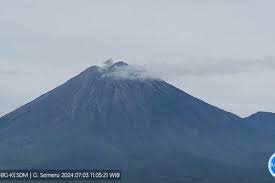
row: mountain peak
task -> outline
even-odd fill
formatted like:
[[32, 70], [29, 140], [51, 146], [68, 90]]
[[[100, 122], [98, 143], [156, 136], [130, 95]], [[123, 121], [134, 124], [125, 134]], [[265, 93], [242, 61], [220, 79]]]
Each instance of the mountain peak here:
[[109, 59], [107, 59], [107, 60], [103, 62], [103, 67], [108, 67], [106, 68], [115, 67], [128, 66], [128, 64], [122, 61], [114, 62], [115, 61], [111, 58]]
[[255, 119], [253, 120], [258, 119], [258, 120], [264, 118], [269, 118], [273, 119], [275, 117], [275, 113], [269, 112], [268, 112], [261, 111], [257, 112], [245, 118], [250, 119]]
[[119, 61], [115, 63], [112, 65], [112, 67], [117, 66], [117, 67], [124, 66], [128, 66], [128, 64], [122, 61]]
[[114, 63], [108, 67], [109, 72], [110, 71], [113, 71], [117, 69], [124, 68], [122, 67], [126, 67], [130, 66], [126, 63], [122, 61], [120, 61], [115, 63]]
[[90, 77], [101, 76], [106, 77], [104, 76], [111, 74], [119, 72], [118, 73], [122, 72], [126, 70], [130, 71], [131, 70], [124, 67], [131, 66], [122, 61], [119, 61], [114, 63], [112, 59], [109, 59], [105, 61], [102, 66], [91, 66], [82, 72], [79, 76], [83, 76], [87, 78]]
[[96, 66], [92, 66], [88, 69], [86, 70], [91, 71], [95, 71], [91, 73], [97, 73], [97, 76], [100, 76], [104, 78], [119, 79], [119, 80], [124, 79], [129, 80], [127, 79], [134, 80], [161, 80], [158, 78], [141, 66], [134, 65], [130, 65], [123, 61], [120, 61], [114, 62], [113, 59], [107, 59], [100, 67]]

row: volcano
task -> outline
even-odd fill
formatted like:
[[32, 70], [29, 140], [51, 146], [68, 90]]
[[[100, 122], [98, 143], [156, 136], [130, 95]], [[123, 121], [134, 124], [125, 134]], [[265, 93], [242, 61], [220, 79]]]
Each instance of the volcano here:
[[129, 65], [123, 62], [119, 62], [100, 67], [92, 66], [60, 86], [12, 112], [0, 118], [0, 169], [119, 169], [122, 173], [122, 182], [186, 182], [190, 183], [205, 182], [241, 182], [275, 182], [267, 168], [268, 159], [275, 151], [275, 115], [271, 113], [258, 113], [246, 118], [241, 118], [236, 115], [218, 108], [190, 95], [160, 79], [152, 77], [142, 70]]

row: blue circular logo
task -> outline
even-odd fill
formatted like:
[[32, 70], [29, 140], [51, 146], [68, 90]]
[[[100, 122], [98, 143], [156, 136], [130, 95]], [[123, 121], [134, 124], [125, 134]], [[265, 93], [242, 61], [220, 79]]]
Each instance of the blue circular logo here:
[[272, 176], [275, 177], [275, 153], [274, 153], [269, 160], [268, 165], [269, 170]]

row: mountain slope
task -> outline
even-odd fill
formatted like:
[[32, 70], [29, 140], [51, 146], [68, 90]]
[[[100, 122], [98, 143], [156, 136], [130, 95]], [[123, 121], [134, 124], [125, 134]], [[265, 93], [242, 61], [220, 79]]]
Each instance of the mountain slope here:
[[[244, 120], [235, 115], [208, 104], [184, 92], [161, 80], [150, 77], [144, 77], [144, 73], [122, 62], [103, 67], [93, 66], [55, 89], [9, 114], [0, 119], [0, 168], [88, 168], [121, 169], [124, 174], [124, 182], [144, 181], [149, 182], [180, 182], [184, 181], [193, 182], [203, 181], [214, 182], [237, 182], [268, 181], [272, 180], [266, 169], [266, 159], [274, 149], [272, 140], [258, 133], [257, 129], [250, 125]], [[197, 172], [201, 168], [205, 169], [201, 172]], [[250, 169], [252, 165], [258, 167]], [[252, 177], [248, 176], [253, 172]]]

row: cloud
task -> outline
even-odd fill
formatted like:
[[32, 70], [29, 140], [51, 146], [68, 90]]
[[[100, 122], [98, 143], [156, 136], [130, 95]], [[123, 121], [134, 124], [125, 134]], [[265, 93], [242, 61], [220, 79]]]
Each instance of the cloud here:
[[199, 60], [191, 59], [184, 59], [180, 61], [174, 61], [168, 64], [167, 65], [168, 61], [154, 61], [148, 62], [143, 65], [134, 64], [118, 66], [114, 63], [113, 59], [109, 59], [103, 63], [103, 66], [101, 67], [104, 77], [113, 77], [119, 79], [158, 79], [169, 80], [183, 77], [187, 76], [204, 77], [216, 76], [223, 75], [231, 75], [243, 73], [252, 73], [258, 71], [262, 72], [275, 70], [275, 57], [266, 57], [262, 59], [203, 59]]
[[206, 59], [208, 60], [203, 59], [199, 60], [189, 59], [184, 59], [180, 61], [173, 61], [168, 64], [167, 65], [168, 61], [149, 62], [143, 66], [148, 69], [146, 70], [150, 70], [152, 75], [159, 78], [170, 78], [170, 77], [174, 78], [184, 76], [206, 76], [225, 75], [229, 75], [248, 72], [260, 71], [271, 70], [275, 70], [275, 57], [266, 57], [262, 59]]
[[15, 69], [0, 69], [0, 76], [3, 75], [1, 76], [10, 75], [24, 75], [29, 74], [29, 72], [17, 70]]
[[106, 64], [102, 67], [101, 68], [101, 72], [103, 73], [103, 77], [111, 77], [117, 79], [126, 79], [135, 80], [154, 79], [161, 79], [155, 75], [144, 68], [144, 67], [136, 65], [129, 65], [123, 62], [118, 62], [114, 64], [110, 65], [110, 63], [113, 63], [113, 60], [110, 61], [110, 59], [103, 63]]

